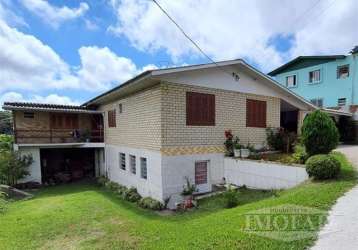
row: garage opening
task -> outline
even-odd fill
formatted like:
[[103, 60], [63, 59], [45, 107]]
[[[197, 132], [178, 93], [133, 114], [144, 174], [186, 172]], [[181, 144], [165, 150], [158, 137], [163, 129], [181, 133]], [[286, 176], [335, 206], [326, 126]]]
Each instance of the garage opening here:
[[92, 148], [80, 148], [82, 149], [66, 148], [59, 149], [57, 148], [52, 149], [41, 149], [40, 151], [41, 165], [42, 183], [47, 184], [53, 184], [66, 183], [75, 181], [87, 178], [95, 177], [95, 150]]
[[282, 129], [283, 127], [286, 131], [291, 132], [297, 133], [298, 125], [298, 110], [297, 108], [282, 100], [281, 101], [281, 106], [280, 125]]

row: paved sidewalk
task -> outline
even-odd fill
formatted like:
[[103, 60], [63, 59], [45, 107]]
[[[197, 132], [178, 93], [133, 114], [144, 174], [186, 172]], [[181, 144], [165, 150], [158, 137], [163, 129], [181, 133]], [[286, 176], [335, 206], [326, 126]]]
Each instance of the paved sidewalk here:
[[[319, 238], [311, 250], [350, 249], [358, 249], [358, 186], [356, 186], [342, 197], [338, 199], [336, 204], [332, 208], [328, 217], [328, 222], [319, 233]], [[345, 154], [350, 161], [358, 168], [358, 146], [341, 146], [336, 150]]]

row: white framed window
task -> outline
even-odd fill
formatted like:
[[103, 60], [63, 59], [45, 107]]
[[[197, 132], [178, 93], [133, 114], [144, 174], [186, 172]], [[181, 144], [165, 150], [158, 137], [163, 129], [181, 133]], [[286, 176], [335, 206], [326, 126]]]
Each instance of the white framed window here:
[[316, 106], [322, 108], [323, 106], [323, 98], [314, 98], [316, 99], [311, 99], [310, 102]]
[[24, 112], [23, 115], [24, 113], [24, 118], [26, 118], [33, 119], [34, 117], [34, 112]]
[[337, 79], [344, 79], [348, 77], [349, 77], [349, 65], [341, 65], [343, 66], [338, 66], [337, 69]]
[[338, 106], [345, 106], [346, 104], [346, 98], [339, 98], [338, 101]]
[[290, 88], [291, 87], [296, 87], [297, 85], [297, 76], [295, 75], [289, 75], [291, 76], [287, 76], [286, 79], [286, 86]]
[[129, 159], [130, 163], [129, 161], [130, 169], [131, 173], [136, 174], [136, 156], [132, 155], [129, 155]]
[[146, 179], [147, 179], [147, 159], [143, 157], [141, 157], [140, 160], [140, 167], [141, 173], [140, 171], [141, 178]]
[[119, 153], [119, 165], [120, 169], [125, 170], [126, 168], [126, 163], [125, 159], [126, 161], [125, 157], [126, 158], [124, 153]]
[[309, 83], [315, 83], [320, 82], [321, 79], [320, 74], [321, 76], [320, 71], [320, 70], [316, 70], [309, 72]]
[[123, 105], [124, 104], [120, 103], [118, 105], [118, 112], [120, 115], [123, 111]]

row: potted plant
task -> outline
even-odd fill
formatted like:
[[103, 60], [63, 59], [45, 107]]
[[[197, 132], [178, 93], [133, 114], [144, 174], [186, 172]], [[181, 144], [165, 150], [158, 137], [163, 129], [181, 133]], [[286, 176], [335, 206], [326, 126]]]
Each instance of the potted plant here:
[[85, 129], [81, 134], [81, 137], [82, 141], [89, 142], [90, 142], [91, 134], [89, 129]]
[[183, 186], [183, 190], [181, 194], [183, 196], [184, 204], [184, 208], [191, 208], [193, 205], [193, 194], [196, 190], [196, 188], [195, 184], [191, 184], [188, 177], [185, 177], [186, 184]]
[[248, 142], [247, 146], [245, 146], [239, 143], [239, 139], [240, 138], [236, 137], [234, 147], [234, 156], [237, 157], [244, 158], [248, 158], [250, 156], [250, 152], [251, 152], [253, 147]]

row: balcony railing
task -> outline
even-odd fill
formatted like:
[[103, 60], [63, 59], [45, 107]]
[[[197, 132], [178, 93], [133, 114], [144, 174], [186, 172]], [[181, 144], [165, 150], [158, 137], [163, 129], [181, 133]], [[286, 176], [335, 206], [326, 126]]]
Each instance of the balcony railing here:
[[52, 129], [48, 130], [24, 129], [15, 129], [15, 139], [16, 143], [21, 144], [28, 144], [51, 143], [68, 143], [91, 142], [104, 142], [103, 135], [103, 129], [94, 130], [76, 129]]

